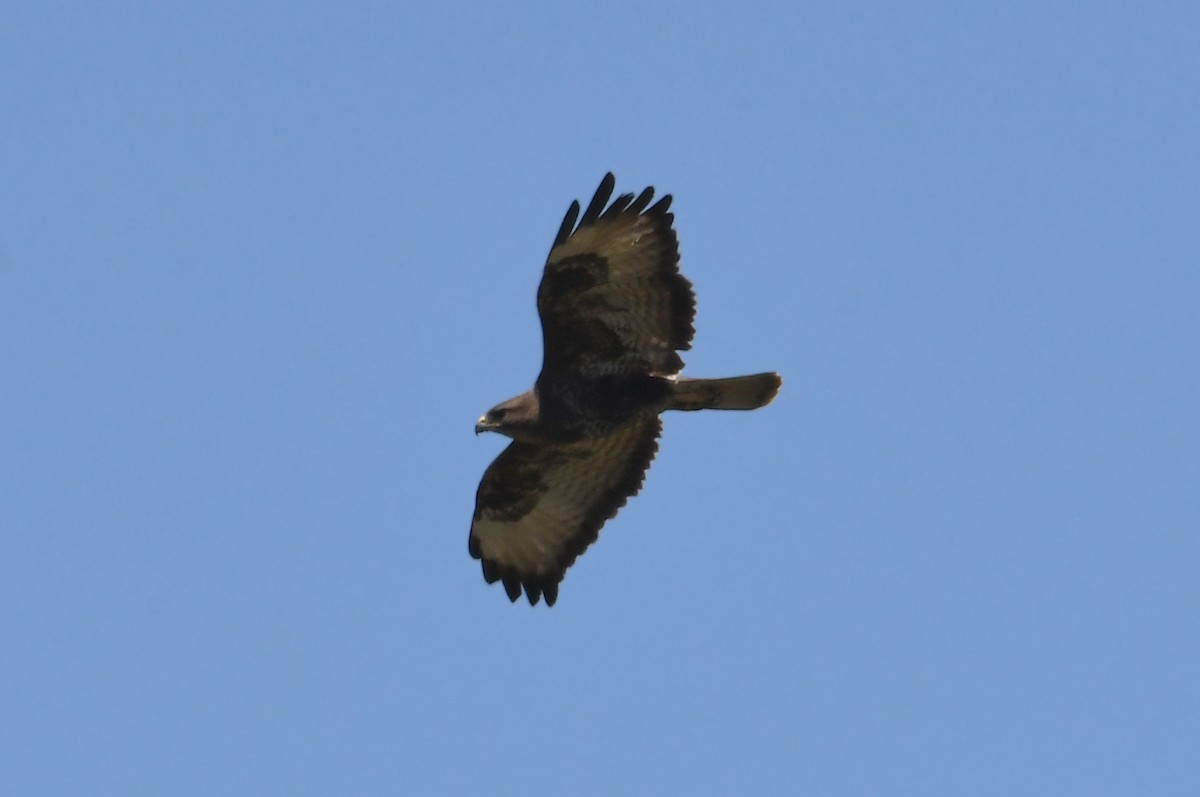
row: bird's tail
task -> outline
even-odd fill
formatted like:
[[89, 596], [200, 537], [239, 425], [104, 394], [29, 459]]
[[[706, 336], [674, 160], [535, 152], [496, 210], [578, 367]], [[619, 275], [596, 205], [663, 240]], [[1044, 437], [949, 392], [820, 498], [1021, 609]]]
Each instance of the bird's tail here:
[[716, 379], [695, 379], [680, 376], [674, 384], [671, 403], [668, 408], [688, 411], [704, 409], [751, 410], [764, 406], [772, 401], [779, 391], [783, 379], [776, 373], [762, 373], [753, 375]]

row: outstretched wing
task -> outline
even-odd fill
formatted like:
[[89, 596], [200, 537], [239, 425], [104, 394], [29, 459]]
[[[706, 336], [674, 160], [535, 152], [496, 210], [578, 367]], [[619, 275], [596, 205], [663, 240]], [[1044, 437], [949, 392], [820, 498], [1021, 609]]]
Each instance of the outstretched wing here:
[[590, 375], [637, 372], [678, 373], [684, 365], [676, 350], [687, 350], [694, 334], [695, 297], [690, 282], [678, 271], [679, 254], [669, 195], [650, 207], [654, 189], [648, 187], [639, 195], [623, 194], [606, 207], [616, 182], [611, 172], [603, 180], [581, 219], [579, 202], [573, 202], [564, 219], [549, 256], [538, 292], [538, 307], [543, 329], [544, 359], [541, 379], [572, 372]]
[[483, 574], [488, 583], [502, 581], [510, 600], [517, 601], [523, 589], [532, 605], [544, 594], [548, 606], [556, 602], [558, 586], [571, 564], [597, 539], [600, 528], [641, 488], [645, 473], [655, 454], [662, 423], [655, 417], [633, 424], [607, 436], [559, 446], [512, 442], [487, 469], [479, 487], [469, 541], [470, 555], [482, 561]]

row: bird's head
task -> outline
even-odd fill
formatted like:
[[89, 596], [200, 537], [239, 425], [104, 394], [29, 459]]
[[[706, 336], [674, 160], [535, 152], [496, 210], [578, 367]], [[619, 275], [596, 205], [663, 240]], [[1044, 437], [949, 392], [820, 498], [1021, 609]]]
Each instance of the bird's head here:
[[526, 393], [501, 403], [491, 409], [480, 418], [475, 427], [476, 434], [486, 431], [497, 432], [514, 439], [531, 436], [538, 421], [538, 403], [536, 395], [532, 390]]

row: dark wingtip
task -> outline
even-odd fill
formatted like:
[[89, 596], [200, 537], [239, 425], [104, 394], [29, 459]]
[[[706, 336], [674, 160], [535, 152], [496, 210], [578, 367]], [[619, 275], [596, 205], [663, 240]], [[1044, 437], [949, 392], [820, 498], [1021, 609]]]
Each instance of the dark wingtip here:
[[562, 575], [560, 572], [557, 576], [552, 574], [547, 577], [534, 577], [523, 581], [523, 586], [531, 605], [536, 605], [540, 597], [544, 599], [547, 606], [553, 606], [557, 599], [559, 581], [554, 578], [561, 579]]
[[633, 202], [628, 209], [629, 213], [641, 214], [649, 204], [654, 195], [654, 189], [652, 186], [646, 188]]
[[580, 206], [578, 201], [573, 201], [565, 215], [555, 239], [553, 246], [557, 246], [567, 240], [573, 231], [580, 211]]
[[625, 212], [626, 210], [634, 200], [634, 194], [629, 193], [618, 196], [607, 208], [600, 217], [602, 219], [607, 219]]
[[582, 217], [578, 226], [583, 227], [595, 222], [599, 217], [615, 188], [615, 177], [612, 172], [608, 172], [603, 179]]
[[481, 562], [483, 576], [487, 584], [492, 584], [500, 579], [500, 575], [492, 562], [488, 560], [484, 559]]
[[645, 213], [663, 218], [669, 228], [674, 218], [668, 213], [672, 198], [671, 195], [664, 196], [654, 206], [647, 209], [654, 196], [654, 187], [647, 187], [639, 195], [625, 194], [619, 196], [609, 204], [616, 184], [614, 172], [608, 172], [602, 180], [586, 209], [580, 217], [580, 203], [574, 200], [564, 217], [551, 249], [564, 243], [575, 232], [602, 219], [627, 213], [638, 214]]

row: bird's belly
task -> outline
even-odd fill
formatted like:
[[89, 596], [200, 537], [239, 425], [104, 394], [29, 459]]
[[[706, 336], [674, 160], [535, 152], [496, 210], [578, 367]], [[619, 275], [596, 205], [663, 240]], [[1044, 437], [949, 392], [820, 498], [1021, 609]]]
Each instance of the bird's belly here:
[[616, 375], [584, 380], [576, 378], [559, 384], [540, 384], [539, 390], [544, 423], [548, 422], [570, 436], [592, 437], [611, 433], [633, 422], [659, 413], [670, 394], [670, 385], [664, 378], [646, 375]]

